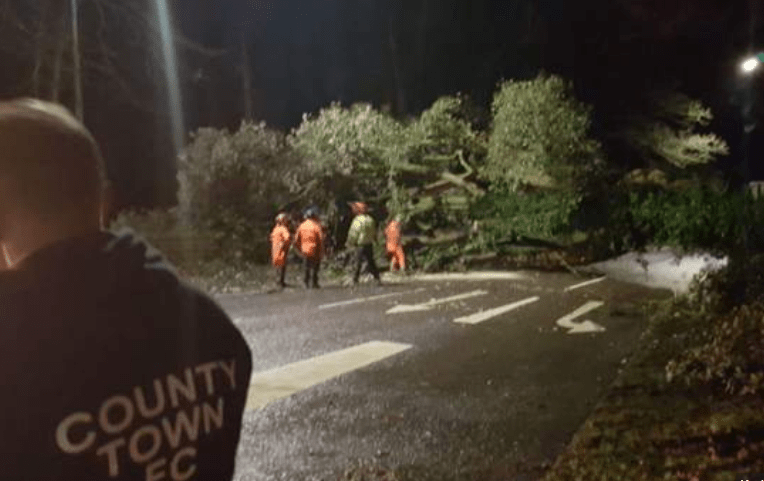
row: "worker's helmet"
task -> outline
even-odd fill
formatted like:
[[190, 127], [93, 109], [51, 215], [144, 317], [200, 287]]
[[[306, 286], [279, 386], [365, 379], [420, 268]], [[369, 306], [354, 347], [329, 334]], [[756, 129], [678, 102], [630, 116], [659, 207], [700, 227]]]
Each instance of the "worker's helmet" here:
[[276, 216], [275, 221], [278, 224], [286, 224], [288, 221], [288, 216], [286, 213], [282, 212], [283, 213], [280, 213]]
[[304, 215], [305, 218], [317, 218], [319, 215], [319, 211], [317, 207], [313, 206], [311, 206], [305, 210]]
[[362, 214], [367, 213], [368, 209], [367, 205], [363, 202], [354, 202], [352, 203], [351, 204], [351, 209], [354, 214]]

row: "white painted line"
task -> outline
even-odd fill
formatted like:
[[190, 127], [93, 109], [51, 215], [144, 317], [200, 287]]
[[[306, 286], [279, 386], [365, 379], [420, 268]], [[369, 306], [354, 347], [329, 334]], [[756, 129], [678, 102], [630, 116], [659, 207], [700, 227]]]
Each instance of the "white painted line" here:
[[587, 281], [571, 286], [565, 288], [563, 292], [566, 292], [583, 287], [600, 282], [606, 279], [606, 276], [604, 276], [599, 278]]
[[605, 302], [597, 301], [590, 301], [588, 302], [571, 313], [564, 316], [556, 321], [557, 325], [563, 328], [569, 329], [568, 334], [574, 334], [592, 332], [601, 332], [605, 331], [605, 328], [589, 320], [586, 320], [580, 323], [573, 323], [572, 320], [602, 306]]
[[538, 301], [540, 298], [537, 296], [529, 298], [510, 304], [491, 309], [466, 316], [457, 318], [452, 322], [467, 324], [476, 324], [518, 308]]
[[425, 290], [425, 288], [419, 288], [414, 290], [397, 292], [366, 297], [364, 298], [357, 298], [344, 301], [340, 301], [321, 305], [318, 306], [318, 309], [325, 309], [349, 305], [392, 297], [401, 295], [406, 294], [420, 292]]
[[432, 299], [426, 302], [412, 305], [402, 304], [397, 305], [387, 310], [386, 313], [390, 314], [411, 312], [426, 311], [432, 309], [432, 307], [439, 304], [451, 302], [468, 298], [475, 297], [487, 294], [488, 292], [484, 290], [477, 290], [473, 291], [448, 297], [440, 299]]
[[413, 345], [381, 341], [372, 341], [366, 343], [293, 363], [273, 369], [253, 374], [251, 378], [247, 401], [245, 410], [249, 411], [259, 409], [276, 400], [287, 397], [293, 394], [349, 372], [356, 370], [409, 349]]
[[475, 281], [498, 280], [525, 280], [529, 276], [515, 272], [486, 271], [475, 271], [477, 272], [457, 273], [419, 274], [410, 275], [403, 278], [407, 281]]

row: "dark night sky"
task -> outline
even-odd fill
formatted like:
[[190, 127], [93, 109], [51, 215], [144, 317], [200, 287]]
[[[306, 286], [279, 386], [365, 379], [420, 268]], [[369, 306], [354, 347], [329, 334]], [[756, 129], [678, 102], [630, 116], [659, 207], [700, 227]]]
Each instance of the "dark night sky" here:
[[[595, 133], [602, 135], [625, 114], [642, 107], [645, 90], [669, 85], [704, 101], [717, 115], [712, 128], [730, 143], [733, 155], [725, 163], [731, 166], [741, 158], [741, 102], [747, 94], [757, 106], [764, 84], [764, 69], [752, 77], [742, 77], [737, 66], [748, 50], [763, 49], [760, 0], [220, 0], [175, 0], [175, 19], [184, 36], [225, 53], [213, 56], [181, 51], [181, 79], [187, 130], [206, 125], [235, 128], [244, 114], [241, 78], [241, 42], [243, 37], [249, 51], [255, 117], [280, 128], [295, 128], [304, 112], [313, 112], [337, 99], [346, 104], [363, 100], [379, 107], [387, 103], [398, 117], [416, 114], [442, 95], [464, 92], [485, 109], [497, 82], [504, 78], [531, 78], [541, 70], [573, 79], [578, 96], [595, 107]], [[132, 110], [115, 101], [112, 95], [91, 86], [86, 90], [88, 122], [103, 144], [125, 204], [171, 203], [175, 184], [167, 118]], [[751, 163], [755, 177], [764, 178], [764, 137], [757, 128], [752, 135]], [[164, 79], [154, 71], [146, 95], [164, 113]], [[140, 60], [124, 58], [128, 70], [142, 72]], [[7, 85], [7, 75], [0, 73], [0, 81]]]
[[256, 115], [277, 126], [290, 127], [298, 123], [302, 113], [314, 111], [333, 100], [395, 103], [395, 84], [389, 44], [390, 28], [397, 41], [406, 98], [405, 109], [410, 114], [427, 107], [437, 96], [461, 91], [471, 93], [478, 102], [486, 104], [496, 82], [502, 78], [528, 78], [542, 69], [574, 79], [580, 96], [596, 105], [600, 99], [631, 95], [642, 86], [675, 80], [680, 89], [709, 103], [718, 113], [728, 110], [743, 81], [734, 66], [751, 42], [748, 2], [625, 0], [540, 1], [460, 0], [279, 0], [230, 0], [224, 3], [205, 0], [185, 0], [177, 18], [185, 34], [207, 44], [230, 50], [222, 68], [215, 62], [199, 65], [210, 84], [225, 83], [229, 88], [207, 85], [212, 94], [204, 101], [192, 92], [185, 92], [194, 121], [236, 124], [242, 98], [225, 98], [238, 80], [239, 31], [243, 30], [250, 45], [254, 88], [258, 94]]

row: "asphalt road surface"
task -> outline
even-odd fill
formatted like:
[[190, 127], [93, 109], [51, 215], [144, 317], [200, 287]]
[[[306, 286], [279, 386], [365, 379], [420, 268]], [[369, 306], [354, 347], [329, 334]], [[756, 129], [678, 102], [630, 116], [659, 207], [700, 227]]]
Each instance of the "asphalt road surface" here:
[[319, 290], [289, 289], [279, 293], [222, 295], [217, 298], [243, 332], [253, 352], [253, 375], [238, 459], [236, 481], [345, 479], [360, 466], [373, 466], [379, 474], [393, 472], [397, 480], [535, 480], [566, 444], [614, 378], [619, 367], [634, 348], [646, 323], [638, 307], [642, 302], [671, 294], [602, 278], [586, 280], [565, 273], [532, 273], [416, 278], [382, 286], [364, 285], [354, 288], [331, 286]]

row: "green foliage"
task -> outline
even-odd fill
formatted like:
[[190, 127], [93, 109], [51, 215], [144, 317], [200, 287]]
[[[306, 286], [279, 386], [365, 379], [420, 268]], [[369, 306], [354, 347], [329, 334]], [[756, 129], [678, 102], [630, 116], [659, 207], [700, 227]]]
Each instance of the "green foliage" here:
[[758, 394], [764, 386], [764, 280], [764, 254], [758, 253], [742, 257], [732, 257], [726, 267], [714, 272], [705, 272], [695, 278], [687, 295], [674, 300], [658, 320], [666, 329], [671, 329], [685, 339], [683, 349], [677, 351], [664, 367], [668, 382], [679, 382], [690, 387], [707, 386], [718, 394]]
[[589, 138], [590, 108], [572, 98], [570, 85], [558, 76], [546, 76], [542, 75], [533, 80], [525, 81], [506, 81], [501, 84], [493, 99], [493, 127], [489, 143], [487, 161], [482, 173], [491, 182], [516, 186], [520, 184], [549, 187], [553, 186], [570, 189], [577, 188], [582, 176], [596, 160], [599, 152], [599, 146], [597, 142]]
[[737, 307], [727, 315], [715, 320], [709, 331], [708, 341], [701, 345], [692, 348], [667, 364], [666, 372], [668, 380], [681, 379], [686, 385], [705, 384], [722, 393], [731, 394], [755, 394], [760, 392], [764, 386], [764, 325], [764, 304], [757, 303]]
[[403, 126], [389, 116], [375, 110], [369, 104], [356, 104], [346, 109], [336, 102], [329, 107], [323, 109], [315, 116], [304, 116], [301, 125], [290, 135], [290, 143], [302, 157], [306, 159], [307, 167], [312, 175], [318, 178], [328, 178], [341, 177], [352, 178], [352, 188], [356, 197], [369, 197], [383, 189], [386, 185], [390, 165], [395, 165], [401, 162], [404, 157], [405, 142]]
[[527, 193], [513, 192], [507, 188], [490, 192], [473, 207], [473, 216], [480, 221], [480, 231], [489, 247], [497, 241], [525, 237], [536, 239], [552, 239], [571, 231], [571, 218], [578, 207], [579, 198], [574, 194], [562, 191]]
[[713, 117], [709, 108], [679, 92], [663, 92], [651, 96], [647, 103], [647, 114], [635, 115], [622, 135], [631, 148], [638, 152], [641, 157], [648, 160], [657, 160], [682, 168], [694, 165], [710, 163], [720, 156], [728, 155], [729, 150], [725, 141], [713, 133], [696, 133], [697, 127], [707, 127]]
[[716, 250], [722, 249], [739, 239], [741, 233], [739, 219], [741, 206], [739, 197], [722, 193], [717, 193], [705, 188], [700, 187], [678, 192], [666, 191], [630, 192], [629, 197], [629, 206], [634, 226], [655, 244], [673, 246], [686, 249], [701, 248]]
[[469, 222], [467, 218], [468, 211], [473, 202], [482, 195], [482, 189], [473, 183], [476, 165], [481, 165], [486, 155], [486, 138], [475, 130], [467, 118], [469, 104], [465, 98], [458, 96], [440, 97], [431, 107], [406, 126], [404, 138], [405, 154], [403, 163], [391, 166], [391, 189], [394, 193], [388, 208], [394, 211], [403, 213], [408, 219], [431, 228], [462, 228]]
[[223, 258], [229, 261], [266, 261], [268, 254], [268, 233], [272, 225], [273, 216], [303, 190], [310, 173], [302, 160], [289, 146], [283, 134], [268, 128], [262, 123], [243, 122], [235, 133], [209, 128], [200, 129], [192, 135], [192, 141], [182, 153], [178, 174], [185, 179], [190, 201], [190, 221], [201, 230], [210, 233]]
[[436, 167], [457, 170], [463, 170], [460, 159], [467, 162], [481, 162], [486, 154], [487, 146], [484, 137], [474, 130], [472, 126], [465, 116], [468, 107], [464, 98], [457, 96], [446, 96], [438, 99], [414, 121], [407, 126], [406, 133], [407, 148], [406, 157], [409, 162], [427, 166], [433, 162]]
[[620, 184], [617, 188], [606, 190], [602, 196], [585, 199], [577, 216], [575, 226], [580, 229], [595, 232], [602, 249], [617, 254], [630, 249], [640, 249], [650, 245], [661, 245], [687, 250], [700, 249], [719, 254], [728, 254], [740, 248], [745, 234], [749, 235], [749, 247], [764, 245], [764, 202], [735, 191], [729, 191], [709, 185], [690, 185], [680, 188], [670, 185], [663, 187], [655, 185], [627, 185]]

